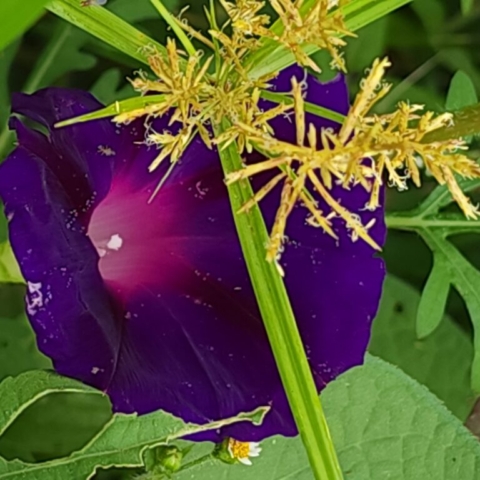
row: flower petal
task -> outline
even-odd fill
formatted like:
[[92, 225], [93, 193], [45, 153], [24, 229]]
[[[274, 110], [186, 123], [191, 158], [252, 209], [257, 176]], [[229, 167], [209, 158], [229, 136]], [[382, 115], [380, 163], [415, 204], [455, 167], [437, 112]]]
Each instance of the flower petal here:
[[[23, 97], [16, 104], [17, 110], [50, 127], [48, 139], [17, 124], [20, 145], [0, 168], [0, 191], [10, 223], [11, 243], [30, 287], [28, 297], [29, 317], [36, 330], [40, 348], [55, 361], [56, 370], [107, 391], [117, 411], [144, 413], [161, 408], [188, 421], [201, 423], [226, 417], [264, 405], [273, 406], [262, 427], [241, 423], [198, 438], [216, 440], [228, 435], [245, 441], [258, 440], [274, 434], [294, 435], [296, 431], [255, 300], [239, 244], [217, 153], [207, 149], [199, 139], [194, 140], [158, 194], [149, 202], [160, 176], [146, 172], [157, 151], [132, 142], [143, 139], [145, 133], [137, 123], [120, 129], [106, 119], [53, 131], [54, 122], [98, 107], [87, 94], [57, 89]], [[384, 273], [382, 264], [369, 247], [344, 235], [338, 243], [323, 233], [305, 225], [305, 209], [295, 208], [288, 231], [290, 243], [282, 259], [287, 271], [286, 283], [319, 389], [348, 367], [362, 362], [372, 319], [376, 311]], [[340, 192], [346, 204], [360, 208], [365, 202], [363, 191]], [[94, 200], [84, 204], [84, 192], [65, 166], [87, 179], [86, 191], [97, 193]], [[376, 217], [375, 236], [382, 241], [385, 232], [381, 211], [364, 213]], [[279, 199], [272, 196], [261, 207], [270, 223]], [[285, 119], [280, 126], [282, 135], [294, 137], [294, 126]], [[319, 98], [327, 98], [330, 87], [317, 85]], [[98, 150], [100, 144], [115, 151], [112, 156]], [[78, 204], [83, 205], [85, 215], [78, 214]]]

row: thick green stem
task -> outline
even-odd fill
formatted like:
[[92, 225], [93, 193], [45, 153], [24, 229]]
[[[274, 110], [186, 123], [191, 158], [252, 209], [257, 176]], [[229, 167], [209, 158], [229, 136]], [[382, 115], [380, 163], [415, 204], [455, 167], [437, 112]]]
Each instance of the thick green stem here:
[[[268, 263], [265, 259], [265, 248], [268, 238], [264, 220], [257, 205], [245, 213], [238, 214], [239, 209], [254, 195], [248, 179], [229, 185], [228, 190], [238, 234], [247, 266], [265, 326], [285, 390], [299, 431], [307, 452], [314, 475], [317, 480], [339, 480], [343, 478], [339, 464], [300, 335], [282, 278], [274, 263]], [[231, 144], [228, 148], [219, 151], [225, 175], [242, 168], [242, 160], [235, 145]], [[229, 127], [225, 120], [221, 126], [217, 126], [216, 131], [217, 136]]]

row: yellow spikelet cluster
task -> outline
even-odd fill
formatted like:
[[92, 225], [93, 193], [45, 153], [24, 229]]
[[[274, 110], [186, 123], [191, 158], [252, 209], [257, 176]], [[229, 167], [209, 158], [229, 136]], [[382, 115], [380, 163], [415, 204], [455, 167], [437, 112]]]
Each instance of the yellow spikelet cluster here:
[[[314, 125], [306, 125], [302, 86], [292, 78], [292, 102], [279, 103], [275, 108], [265, 111], [260, 106], [262, 92], [268, 90], [272, 75], [254, 79], [249, 76], [249, 55], [265, 43], [273, 41], [289, 49], [299, 64], [319, 70], [303, 48], [314, 45], [331, 53], [333, 67], [346, 70], [340, 49], [345, 44], [342, 38], [351, 34], [345, 26], [342, 13], [343, 0], [269, 0], [278, 15], [281, 28], [269, 28], [270, 18], [261, 12], [265, 2], [257, 0], [220, 0], [230, 18], [220, 29], [210, 12], [210, 40], [179, 19], [178, 25], [213, 51], [210, 55], [199, 52], [189, 56], [177, 48], [175, 41], [168, 39], [166, 53], [161, 53], [153, 47], [146, 52], [154, 78], [142, 72], [130, 82], [140, 94], [155, 93], [158, 100], [148, 106], [117, 115], [114, 120], [120, 123], [127, 123], [142, 116], [152, 117], [169, 115], [171, 131], [156, 132], [149, 127], [146, 142], [157, 146], [161, 151], [149, 168], [154, 171], [167, 156], [174, 165], [195, 136], [199, 134], [207, 146], [225, 148], [235, 142], [240, 153], [257, 150], [265, 156], [265, 160], [230, 174], [226, 180], [230, 183], [273, 169], [272, 177], [241, 210], [246, 211], [257, 203], [275, 187], [281, 184], [282, 192], [267, 251], [267, 260], [276, 261], [281, 253], [289, 215], [298, 201], [310, 212], [309, 223], [336, 237], [332, 224], [333, 217], [342, 218], [353, 240], [362, 239], [374, 248], [380, 248], [368, 233], [372, 224], [363, 225], [359, 215], [346, 209], [332, 194], [333, 187], [339, 185], [346, 189], [361, 185], [370, 195], [365, 208], [373, 210], [379, 207], [381, 187], [386, 176], [390, 184], [406, 190], [408, 178], [419, 186], [421, 176], [416, 163], [420, 158], [440, 184], [446, 184], [467, 217], [476, 218], [478, 211], [458, 187], [454, 174], [470, 177], [480, 176], [480, 167], [460, 152], [466, 148], [462, 140], [428, 141], [426, 135], [453, 122], [450, 114], [435, 115], [431, 112], [422, 112], [423, 106], [400, 103], [396, 111], [387, 115], [371, 115], [371, 107], [388, 93], [390, 86], [382, 82], [385, 70], [390, 64], [387, 59], [375, 61], [339, 131], [317, 131]], [[297, 132], [296, 143], [292, 144], [277, 139], [269, 123], [275, 116], [288, 114], [293, 109]], [[230, 126], [214, 139], [213, 132], [222, 123]], [[227, 26], [231, 27], [231, 35], [226, 34]]]
[[[406, 180], [411, 178], [416, 185], [420, 185], [420, 175], [417, 165], [417, 157], [422, 159], [429, 170], [440, 184], [447, 184], [454, 198], [467, 217], [476, 218], [478, 211], [460, 189], [455, 179], [454, 173], [470, 178], [480, 176], [480, 166], [458, 151], [466, 148], [462, 140], [450, 140], [427, 143], [423, 141], [426, 134], [449, 124], [452, 120], [452, 115], [447, 113], [435, 116], [432, 112], [419, 113], [424, 107], [401, 102], [393, 114], [367, 116], [373, 105], [388, 93], [390, 86], [382, 83], [385, 70], [390, 64], [388, 59], [375, 61], [369, 74], [361, 85], [361, 89], [344, 122], [338, 133], [326, 130], [318, 133], [313, 125], [305, 125], [302, 93], [297, 82], [293, 80], [292, 91], [295, 102], [295, 114], [297, 133], [297, 144], [291, 144], [278, 140], [268, 133], [258, 131], [248, 125], [238, 124], [231, 128], [243, 131], [260, 150], [267, 153], [268, 159], [228, 175], [227, 182], [234, 182], [268, 170], [280, 168], [282, 172], [260, 190], [246, 208], [261, 200], [276, 184], [283, 180], [283, 189], [267, 252], [267, 259], [275, 260], [281, 251], [288, 216], [297, 201], [301, 201], [311, 214], [310, 223], [322, 228], [335, 238], [330, 221], [334, 216], [343, 219], [353, 239], [361, 238], [374, 248], [380, 249], [367, 232], [371, 225], [362, 225], [359, 216], [347, 210], [330, 194], [333, 185], [342, 185], [346, 190], [359, 184], [370, 193], [370, 199], [365, 207], [372, 210], [379, 207], [379, 192], [386, 172], [390, 184], [402, 190], [407, 188]], [[306, 188], [307, 180], [312, 184], [317, 194], [328, 207], [328, 211], [322, 212]]]

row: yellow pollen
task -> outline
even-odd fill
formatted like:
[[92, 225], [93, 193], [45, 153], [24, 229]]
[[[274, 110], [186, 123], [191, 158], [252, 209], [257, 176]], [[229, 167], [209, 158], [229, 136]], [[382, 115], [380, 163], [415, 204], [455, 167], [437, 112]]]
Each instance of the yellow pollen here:
[[250, 442], [243, 442], [230, 438], [228, 442], [228, 448], [232, 458], [240, 460], [241, 459], [246, 459], [249, 457], [250, 449]]

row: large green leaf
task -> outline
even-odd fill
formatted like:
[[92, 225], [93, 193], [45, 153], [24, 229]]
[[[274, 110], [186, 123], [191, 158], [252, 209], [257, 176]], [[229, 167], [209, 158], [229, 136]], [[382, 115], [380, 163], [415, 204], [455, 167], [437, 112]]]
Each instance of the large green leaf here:
[[100, 430], [112, 416], [110, 403], [105, 396], [80, 393], [54, 393], [41, 398], [25, 410], [5, 432], [0, 438], [0, 456], [9, 459], [17, 458], [26, 462], [32, 462], [45, 461], [69, 455], [76, 450], [83, 448]]
[[[435, 396], [397, 368], [371, 356], [365, 366], [352, 369], [327, 387], [322, 397], [334, 441], [346, 480], [474, 480], [480, 478], [480, 444]], [[262, 480], [312, 480], [299, 438], [274, 437], [262, 443], [263, 451], [252, 467], [220, 465], [212, 462], [188, 469], [176, 475], [174, 480], [196, 480], [205, 479], [228, 480], [244, 480], [248, 478]], [[202, 453], [199, 448], [196, 455]]]
[[[440, 318], [442, 322], [433, 334], [422, 340], [418, 339], [416, 333], [416, 317], [421, 297], [419, 292], [401, 280], [389, 275], [385, 281], [380, 309], [374, 321], [369, 351], [373, 354], [399, 367], [409, 375], [427, 387], [440, 398], [455, 415], [464, 420], [470, 411], [474, 398], [470, 385], [470, 372], [473, 355], [473, 347], [469, 338], [448, 316], [443, 316], [443, 309]], [[439, 303], [437, 298], [433, 303]]]
[[[240, 421], [261, 422], [269, 408], [260, 408], [253, 412], [240, 414], [235, 417], [201, 426], [184, 423], [180, 420], [161, 411], [139, 417], [135, 415], [115, 414], [105, 426], [85, 447], [69, 456], [43, 463], [33, 464], [17, 461], [7, 461], [0, 458], [0, 479], [43, 480], [83, 480], [90, 477], [99, 467], [141, 467], [143, 463], [143, 453], [150, 448], [189, 435], [219, 428]], [[37, 371], [26, 373], [14, 378], [8, 378], [0, 384], [0, 437], [23, 412], [37, 400], [53, 393], [68, 393], [102, 395], [102, 393], [73, 380], [50, 373]]]
[[[44, 356], [40, 353], [36, 347], [35, 337], [30, 325], [24, 315], [13, 318], [7, 318], [0, 315], [0, 380], [7, 376], [20, 374], [28, 370], [48, 368], [51, 366], [51, 362]], [[13, 301], [9, 297], [6, 301]]]
[[0, 51], [12, 41], [23, 33], [40, 15], [44, 6], [49, 0], [30, 0], [26, 1], [18, 0], [3, 0], [0, 4], [0, 17], [1, 21], [0, 38]]

